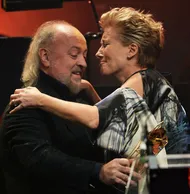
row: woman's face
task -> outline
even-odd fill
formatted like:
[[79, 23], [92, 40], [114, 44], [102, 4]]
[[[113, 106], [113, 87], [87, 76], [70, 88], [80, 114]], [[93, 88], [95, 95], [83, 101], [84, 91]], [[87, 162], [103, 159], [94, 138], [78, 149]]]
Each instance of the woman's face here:
[[106, 27], [104, 30], [104, 32], [101, 41], [101, 46], [96, 54], [96, 57], [99, 58], [100, 62], [100, 72], [104, 75], [111, 75], [111, 74], [116, 76], [121, 74], [127, 67], [127, 61], [128, 63], [127, 57], [129, 50], [128, 46], [123, 46], [119, 38], [120, 35], [118, 34], [117, 30], [113, 27]]

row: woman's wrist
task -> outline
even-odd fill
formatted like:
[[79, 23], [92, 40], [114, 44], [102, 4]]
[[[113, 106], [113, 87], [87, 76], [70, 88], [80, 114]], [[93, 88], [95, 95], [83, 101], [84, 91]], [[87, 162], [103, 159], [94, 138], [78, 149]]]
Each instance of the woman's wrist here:
[[48, 97], [48, 95], [43, 93], [40, 93], [37, 103], [37, 106], [41, 108], [45, 107], [46, 101]]
[[87, 95], [90, 95], [91, 94], [93, 90], [93, 87], [90, 83], [86, 85], [85, 89], [84, 89]]

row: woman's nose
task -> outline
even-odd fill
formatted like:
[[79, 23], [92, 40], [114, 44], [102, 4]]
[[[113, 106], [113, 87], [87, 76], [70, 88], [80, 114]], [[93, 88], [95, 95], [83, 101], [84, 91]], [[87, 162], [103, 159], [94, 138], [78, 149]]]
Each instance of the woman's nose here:
[[102, 58], [103, 57], [102, 48], [100, 47], [96, 54], [97, 59], [98, 58]]

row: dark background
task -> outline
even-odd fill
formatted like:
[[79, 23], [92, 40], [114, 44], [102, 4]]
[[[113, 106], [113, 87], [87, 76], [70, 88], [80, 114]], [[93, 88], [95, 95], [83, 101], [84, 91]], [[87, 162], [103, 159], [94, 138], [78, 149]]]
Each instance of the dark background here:
[[[164, 23], [164, 27], [166, 31], [165, 37], [166, 39], [165, 46], [157, 65], [157, 69], [165, 75], [172, 84], [184, 107], [187, 112], [188, 116], [190, 116], [190, 51], [189, 47], [190, 43], [190, 31], [189, 18], [190, 6], [189, 0], [113, 0], [95, 0], [91, 3], [87, 0], [65, 0], [62, 4], [62, 8], [29, 10], [6, 11], [0, 7], [0, 92], [0, 116], [9, 100], [10, 94], [12, 94], [16, 88], [21, 87], [20, 78], [23, 65], [23, 61], [30, 41], [30, 37], [34, 34], [36, 28], [46, 21], [58, 19], [63, 19], [69, 22], [75, 26], [85, 35], [89, 32], [97, 33], [100, 30], [97, 22], [100, 15], [111, 8], [116, 7], [128, 6], [143, 10], [150, 12], [154, 15], [155, 19]], [[100, 38], [92, 39], [90, 38], [88, 42], [89, 49], [88, 58], [88, 67], [86, 77], [94, 86], [98, 91], [102, 98], [112, 92], [119, 84], [112, 76], [106, 77], [100, 75], [97, 60], [94, 56], [99, 46]], [[6, 193], [3, 189], [3, 178], [0, 171], [0, 193]], [[170, 182], [175, 184], [174, 180], [170, 181]], [[0, 5], [1, 5], [3, 0], [0, 0]], [[44, 4], [47, 0], [43, 0]], [[162, 189], [166, 189], [165, 187], [161, 187]]]
[[[112, 7], [117, 7], [128, 6], [143, 10], [150, 12], [154, 15], [155, 19], [163, 22], [165, 30], [165, 46], [157, 65], [157, 69], [163, 73], [170, 74], [169, 78], [184, 107], [190, 116], [190, 105], [189, 101], [190, 97], [190, 52], [189, 48], [190, 42], [190, 35], [189, 14], [190, 8], [188, 0], [179, 0], [174, 3], [172, 0], [118, 0], [94, 0], [90, 5], [89, 1], [83, 0], [74, 1], [68, 0], [63, 2], [62, 8], [50, 9], [28, 10], [24, 11], [19, 10], [10, 12], [0, 8], [0, 33], [3, 37], [0, 38], [0, 81], [1, 94], [0, 113], [2, 113], [6, 105], [9, 101], [10, 94], [13, 93], [15, 88], [20, 87], [20, 76], [23, 64], [24, 57], [30, 41], [30, 38], [33, 34], [38, 26], [44, 22], [49, 20], [60, 19], [64, 19], [75, 26], [85, 35], [89, 32], [93, 32], [97, 33], [99, 30], [97, 23], [99, 17], [103, 12], [107, 11]], [[95, 39], [89, 39], [88, 43], [89, 47], [88, 67], [86, 77], [96, 87], [102, 97], [103, 97], [113, 91], [119, 84], [112, 76], [101, 76], [99, 72], [98, 61], [94, 56], [99, 46], [100, 38]], [[2, 0], [0, 0], [1, 5]]]

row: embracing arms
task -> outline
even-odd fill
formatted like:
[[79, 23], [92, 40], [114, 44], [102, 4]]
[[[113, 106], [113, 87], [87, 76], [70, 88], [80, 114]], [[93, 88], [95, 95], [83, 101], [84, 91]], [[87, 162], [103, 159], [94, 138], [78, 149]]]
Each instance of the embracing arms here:
[[15, 90], [15, 93], [11, 95], [11, 100], [10, 104], [13, 105], [17, 105], [10, 113], [14, 112], [24, 107], [38, 107], [46, 111], [52, 112], [54, 114], [63, 118], [70, 120], [79, 122], [85, 125], [90, 128], [97, 128], [99, 123], [99, 116], [97, 107], [95, 106], [88, 105], [77, 103], [61, 100], [50, 96], [40, 92], [37, 88], [29, 87], [27, 88], [19, 89]]
[[[27, 106], [34, 107], [38, 106], [42, 109], [49, 111], [61, 116], [61, 117], [79, 121], [79, 119], [82, 124], [84, 122], [85, 125], [90, 126], [88, 122], [97, 124], [91, 124], [91, 129], [97, 125], [98, 125], [99, 119], [98, 110], [96, 106], [91, 106], [68, 102], [59, 100], [55, 98], [49, 96], [40, 92], [35, 88], [30, 87], [26, 89], [17, 89], [13, 95], [11, 95], [11, 100], [10, 104], [13, 105], [19, 103], [12, 112], [13, 112]], [[131, 162], [128, 159], [122, 158], [118, 159], [115, 159], [103, 165], [100, 171], [99, 179], [106, 184], [112, 184], [117, 183], [126, 185], [128, 178], [128, 174], [130, 171], [130, 167]], [[139, 179], [140, 175], [135, 172], [134, 171], [133, 176]], [[136, 185], [135, 181], [131, 180], [130, 182], [132, 185]], [[84, 114], [86, 115], [84, 119]]]

